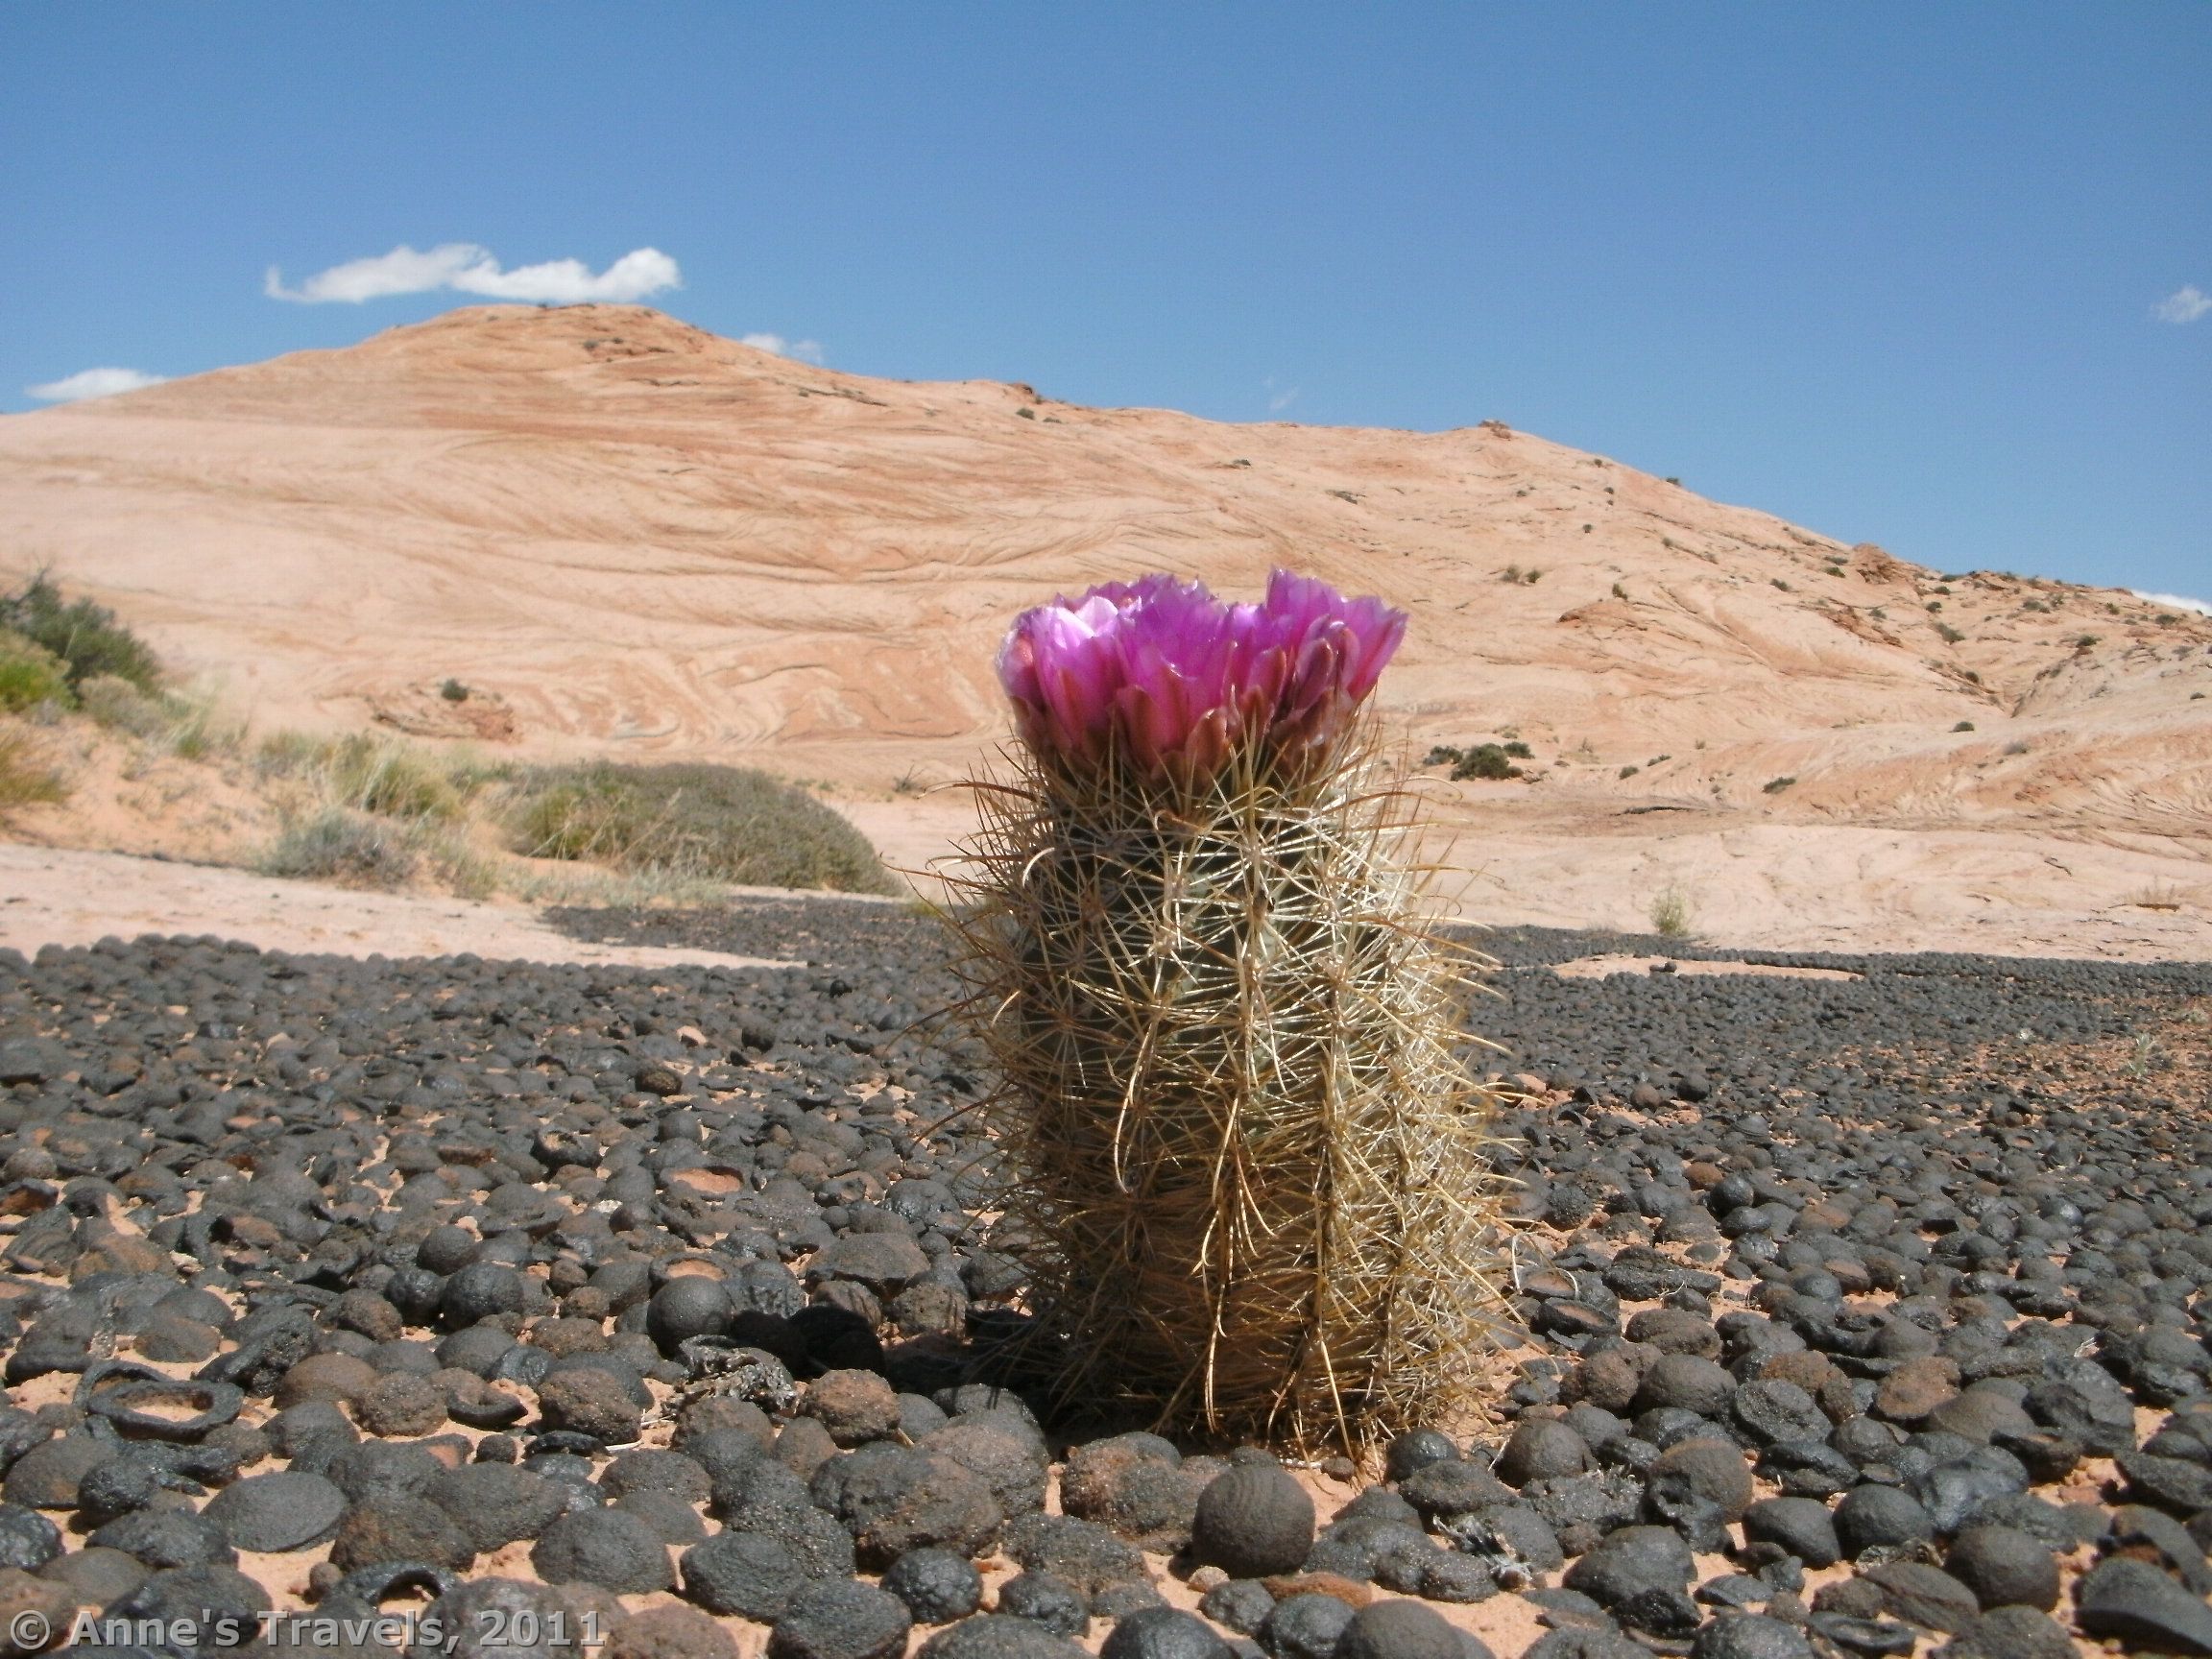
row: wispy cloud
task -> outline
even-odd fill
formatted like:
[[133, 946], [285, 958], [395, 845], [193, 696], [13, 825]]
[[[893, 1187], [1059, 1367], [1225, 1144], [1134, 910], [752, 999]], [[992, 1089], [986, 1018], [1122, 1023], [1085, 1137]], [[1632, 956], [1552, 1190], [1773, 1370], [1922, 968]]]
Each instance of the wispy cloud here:
[[1281, 414], [1294, 404], [1300, 394], [1300, 387], [1280, 388], [1276, 379], [1269, 377], [1263, 381], [1263, 385], [1270, 395], [1267, 404], [1268, 414]]
[[2212, 311], [2212, 297], [2192, 284], [2187, 284], [2164, 299], [2153, 308], [2154, 314], [2161, 321], [2172, 324], [2193, 323]]
[[119, 367], [98, 367], [85, 370], [58, 380], [25, 388], [26, 396], [40, 400], [54, 402], [74, 402], [137, 390], [163, 383], [165, 376]]
[[810, 339], [791, 340], [774, 332], [756, 332], [740, 336], [740, 343], [771, 353], [819, 365], [823, 362], [823, 349], [819, 342]]
[[269, 267], [263, 286], [268, 297], [301, 303], [349, 302], [446, 289], [501, 300], [556, 303], [636, 301], [683, 283], [677, 261], [651, 247], [632, 251], [596, 275], [578, 259], [563, 259], [505, 270], [488, 250], [474, 244], [449, 243], [421, 252], [403, 245], [385, 254], [349, 261], [307, 277], [297, 288], [285, 286], [278, 267]]
[[2212, 615], [2212, 603], [2205, 600], [2175, 594], [2131, 590], [2137, 598], [2173, 609], [2192, 612], [2201, 614]]

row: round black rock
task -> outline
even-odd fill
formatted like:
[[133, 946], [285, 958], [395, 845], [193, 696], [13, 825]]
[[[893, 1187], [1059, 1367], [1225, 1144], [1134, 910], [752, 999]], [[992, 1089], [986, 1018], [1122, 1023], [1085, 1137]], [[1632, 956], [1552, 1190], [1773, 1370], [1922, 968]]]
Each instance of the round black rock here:
[[1840, 1559], [1840, 1546], [1833, 1520], [1825, 1505], [1810, 1498], [1781, 1497], [1751, 1503], [1742, 1519], [1746, 1542], [1774, 1544], [1811, 1568], [1826, 1568]]
[[1305, 1593], [1277, 1602], [1256, 1634], [1261, 1647], [1274, 1659], [1333, 1659], [1354, 1615], [1354, 1608], [1333, 1596]]
[[1392, 1482], [1402, 1481], [1431, 1463], [1457, 1460], [1460, 1455], [1455, 1443], [1439, 1431], [1423, 1429], [1402, 1433], [1389, 1442], [1385, 1452], [1385, 1478]]
[[54, 1523], [33, 1509], [15, 1503], [0, 1503], [0, 1567], [33, 1572], [62, 1552], [61, 1531]]
[[1781, 1621], [1759, 1614], [1732, 1613], [1718, 1617], [1699, 1630], [1692, 1647], [1692, 1659], [1814, 1659], [1814, 1648], [1801, 1630]]
[[920, 1648], [917, 1659], [1090, 1659], [1086, 1649], [1040, 1623], [1017, 1616], [987, 1615], [969, 1618], [933, 1634]]
[[948, 1624], [975, 1612], [981, 1601], [982, 1579], [973, 1562], [965, 1556], [945, 1549], [927, 1548], [911, 1551], [900, 1556], [881, 1575], [880, 1587], [898, 1597], [906, 1606], [917, 1623]]
[[1466, 1659], [1461, 1633], [1431, 1609], [1414, 1600], [1400, 1599], [1379, 1601], [1358, 1611], [1346, 1627], [1335, 1650], [1335, 1659]]
[[1000, 1586], [998, 1598], [998, 1613], [1036, 1624], [1057, 1636], [1079, 1639], [1089, 1633], [1090, 1616], [1086, 1599], [1076, 1587], [1054, 1574], [1033, 1571], [1021, 1574]]
[[905, 1604], [890, 1593], [854, 1580], [839, 1578], [811, 1582], [794, 1596], [783, 1616], [773, 1624], [767, 1647], [768, 1659], [893, 1659], [903, 1652], [913, 1622]]
[[348, 1502], [342, 1489], [323, 1476], [293, 1471], [280, 1471], [243, 1479], [215, 1495], [201, 1513], [217, 1524], [233, 1548], [257, 1552], [282, 1552], [308, 1548], [334, 1536]]
[[1262, 1582], [1247, 1579], [1229, 1579], [1207, 1592], [1198, 1609], [1207, 1618], [1238, 1635], [1250, 1635], [1258, 1629], [1274, 1606], [1275, 1599]]
[[547, 1527], [530, 1551], [532, 1564], [549, 1583], [588, 1582], [620, 1594], [639, 1594], [670, 1588], [675, 1580], [666, 1547], [646, 1524], [634, 1516], [614, 1509], [588, 1509], [565, 1514]]
[[700, 1336], [721, 1336], [729, 1331], [733, 1310], [729, 1295], [719, 1280], [698, 1275], [683, 1275], [669, 1279], [654, 1293], [647, 1307], [646, 1332], [664, 1354], [673, 1355], [682, 1341]]
[[1235, 1577], [1257, 1577], [1297, 1572], [1314, 1545], [1315, 1514], [1311, 1499], [1289, 1473], [1275, 1463], [1255, 1463], [1232, 1468], [1210, 1482], [1198, 1497], [1190, 1553], [1200, 1563], [1218, 1566]]
[[1156, 1606], [1140, 1609], [1120, 1619], [1102, 1644], [1099, 1659], [1232, 1659], [1228, 1647], [1203, 1620], [1168, 1606]]
[[1843, 1557], [1854, 1561], [1870, 1550], [1891, 1548], [1927, 1542], [1935, 1536], [1934, 1520], [1916, 1500], [1899, 1488], [1866, 1482], [1844, 1494], [1831, 1517]]
[[2057, 1604], [2060, 1573], [2052, 1551], [2029, 1533], [2008, 1526], [1985, 1525], [1970, 1527], [1957, 1535], [1945, 1558], [1945, 1571], [1971, 1588], [1984, 1609], [2008, 1605], [2026, 1605], [2047, 1613]]
[[498, 1314], [520, 1312], [526, 1305], [527, 1293], [524, 1280], [514, 1268], [492, 1262], [478, 1261], [462, 1268], [445, 1281], [441, 1297], [441, 1311], [451, 1324], [466, 1326]]
[[797, 1557], [778, 1539], [764, 1534], [724, 1531], [685, 1551], [681, 1559], [683, 1594], [712, 1613], [733, 1615], [763, 1623], [775, 1623], [809, 1578]]
[[1630, 1526], [1611, 1531], [1568, 1569], [1562, 1584], [1608, 1607], [1648, 1590], [1685, 1591], [1695, 1575], [1695, 1561], [1687, 1542], [1671, 1527]]
[[1499, 1457], [1496, 1474], [1508, 1485], [1519, 1489], [1532, 1480], [1577, 1476], [1595, 1467], [1595, 1457], [1587, 1442], [1564, 1422], [1534, 1418], [1517, 1426]]

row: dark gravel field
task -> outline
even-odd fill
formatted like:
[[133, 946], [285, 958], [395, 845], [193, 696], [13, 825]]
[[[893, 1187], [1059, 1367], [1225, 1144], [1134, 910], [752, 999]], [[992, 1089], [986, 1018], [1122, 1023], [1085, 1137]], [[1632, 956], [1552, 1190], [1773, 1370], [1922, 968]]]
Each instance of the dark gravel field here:
[[[2212, 1363], [2203, 1318], [2212, 1267], [2212, 969], [1938, 956], [1752, 957], [1828, 974], [1696, 973], [1709, 951], [1608, 936], [1515, 929], [1479, 941], [1503, 965], [1472, 1015], [1503, 1088], [1501, 1165], [1520, 1182], [1510, 1277], [1527, 1344], [1502, 1359], [1499, 1419], [1403, 1436], [1379, 1469], [1288, 1466], [1253, 1448], [1175, 1445], [1089, 1413], [1044, 1421], [1019, 1390], [971, 1379], [1021, 1315], [1018, 1241], [993, 1236], [978, 1059], [932, 1020], [953, 992], [934, 925], [900, 907], [829, 900], [752, 902], [723, 913], [563, 913], [579, 936], [784, 957], [805, 966], [746, 972], [283, 957], [212, 940], [149, 940], [0, 958], [1, 1659], [59, 1641], [82, 1609], [109, 1622], [80, 1647], [173, 1652], [233, 1642], [368, 1659], [373, 1609], [429, 1610], [419, 1648], [617, 1648], [626, 1659], [1046, 1658], [1101, 1647], [1111, 1659], [1450, 1659], [1837, 1654], [2031, 1659], [2097, 1648], [2212, 1654]], [[1552, 966], [1623, 950], [1677, 955], [1682, 971], [1565, 978]]]

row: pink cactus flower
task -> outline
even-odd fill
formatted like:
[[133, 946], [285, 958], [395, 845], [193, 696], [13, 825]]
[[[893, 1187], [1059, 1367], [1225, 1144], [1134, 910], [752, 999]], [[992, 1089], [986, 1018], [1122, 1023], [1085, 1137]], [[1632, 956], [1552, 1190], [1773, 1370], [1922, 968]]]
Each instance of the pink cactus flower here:
[[1224, 604], [1200, 584], [1162, 574], [1096, 587], [1075, 601], [1062, 598], [1022, 613], [1009, 633], [997, 663], [1022, 736], [1040, 758], [1058, 763], [1094, 764], [1121, 756], [1147, 777], [1210, 778], [1241, 744], [1262, 742], [1287, 760], [1324, 748], [1344, 730], [1402, 640], [1407, 616], [1372, 597], [1347, 600], [1326, 583], [1277, 569], [1259, 604]]

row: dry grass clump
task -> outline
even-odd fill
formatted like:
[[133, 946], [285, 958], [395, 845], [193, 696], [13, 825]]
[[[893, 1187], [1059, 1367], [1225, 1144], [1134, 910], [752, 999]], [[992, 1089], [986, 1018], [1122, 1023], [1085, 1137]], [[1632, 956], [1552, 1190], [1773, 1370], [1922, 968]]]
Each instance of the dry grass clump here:
[[590, 861], [623, 873], [657, 871], [683, 878], [733, 883], [886, 894], [902, 891], [864, 836], [846, 819], [804, 792], [756, 770], [705, 764], [634, 766], [595, 762], [569, 766], [533, 768], [517, 776], [505, 816], [510, 850], [533, 857]]
[[61, 775], [47, 759], [44, 747], [33, 733], [15, 721], [0, 721], [0, 812], [27, 805], [62, 802], [69, 792]]
[[1121, 767], [1045, 771], [1024, 753], [1011, 781], [978, 784], [984, 826], [954, 883], [974, 1009], [1005, 1085], [995, 1110], [1013, 1171], [1002, 1204], [1025, 1238], [1042, 1352], [1065, 1399], [1137, 1406], [1171, 1428], [1359, 1452], [1402, 1431], [1479, 1410], [1479, 1357], [1490, 1347], [1497, 1189], [1486, 1159], [1490, 1100], [1457, 1057], [1472, 960], [1430, 931], [1408, 851], [1408, 797], [1387, 786], [1366, 728], [1310, 777], [1271, 777], [1265, 750], [1247, 749], [1208, 784], [1166, 803]]

